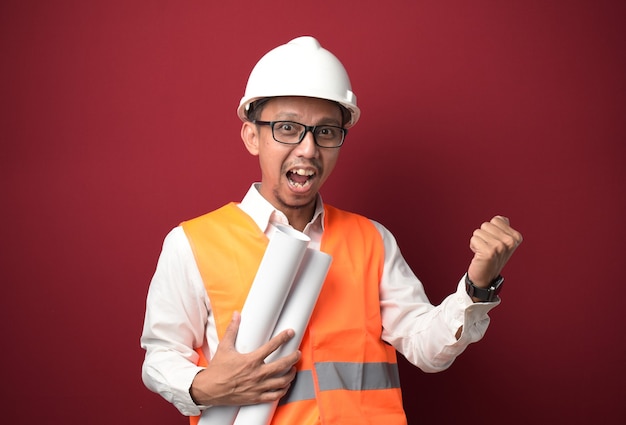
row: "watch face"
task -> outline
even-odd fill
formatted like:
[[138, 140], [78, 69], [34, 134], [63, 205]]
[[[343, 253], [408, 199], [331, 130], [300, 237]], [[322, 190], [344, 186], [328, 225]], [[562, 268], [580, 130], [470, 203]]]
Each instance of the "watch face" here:
[[490, 288], [492, 290], [497, 294], [500, 290], [502, 286], [504, 279], [502, 276], [498, 276], [494, 282], [492, 284]]

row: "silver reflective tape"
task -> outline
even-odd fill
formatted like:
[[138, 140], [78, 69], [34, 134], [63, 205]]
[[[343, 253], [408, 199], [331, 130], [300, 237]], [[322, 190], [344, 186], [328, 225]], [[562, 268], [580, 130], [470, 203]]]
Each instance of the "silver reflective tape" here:
[[[368, 390], [378, 390], [396, 388], [400, 388], [400, 382], [397, 364], [385, 363], [386, 362], [374, 363], [326, 362], [314, 364], [319, 381], [320, 391], [338, 390], [342, 389], [351, 391]], [[281, 399], [279, 405], [298, 401], [315, 399], [315, 389], [311, 370], [305, 370], [299, 372], [286, 395]]]
[[279, 405], [281, 405], [292, 402], [298, 401], [315, 399], [315, 391], [312, 374], [311, 370], [304, 370], [298, 372], [287, 393], [280, 399]]
[[319, 381], [320, 391], [341, 389], [358, 391], [359, 390], [369, 390], [399, 388], [400, 384], [398, 369], [397, 364], [385, 363], [386, 362], [374, 363], [324, 362], [326, 363], [316, 363], [315, 366]]

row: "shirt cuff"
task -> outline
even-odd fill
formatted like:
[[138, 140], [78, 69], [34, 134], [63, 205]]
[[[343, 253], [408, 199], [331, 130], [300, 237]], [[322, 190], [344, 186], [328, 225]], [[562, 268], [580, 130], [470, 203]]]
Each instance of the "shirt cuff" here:
[[460, 308], [456, 311], [453, 321], [457, 329], [463, 325], [463, 330], [458, 342], [471, 343], [478, 341], [484, 336], [490, 321], [488, 314], [490, 311], [501, 303], [501, 299], [497, 296], [492, 302], [474, 302], [466, 292], [464, 275], [458, 283], [456, 294], [454, 294], [455, 302]]
[[[209, 406], [198, 406], [193, 400], [190, 393], [191, 385], [195, 376], [204, 368], [196, 367], [181, 367], [177, 368], [176, 372], [169, 375], [170, 380], [165, 380], [158, 371], [153, 368], [144, 366], [144, 381], [149, 388], [160, 395], [175, 406], [182, 415], [189, 416], [197, 416]], [[153, 376], [153, 374], [158, 375], [160, 376]]]

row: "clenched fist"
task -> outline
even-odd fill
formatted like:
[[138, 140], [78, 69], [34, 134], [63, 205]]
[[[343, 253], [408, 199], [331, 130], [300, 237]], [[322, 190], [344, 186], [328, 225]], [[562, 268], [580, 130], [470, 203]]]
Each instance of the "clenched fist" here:
[[468, 271], [468, 275], [470, 279], [476, 286], [486, 288], [497, 277], [515, 250], [523, 240], [522, 235], [510, 226], [508, 218], [500, 216], [496, 216], [488, 222], [483, 223], [480, 228], [475, 230], [470, 240], [470, 249], [474, 252], [474, 256], [470, 264]]

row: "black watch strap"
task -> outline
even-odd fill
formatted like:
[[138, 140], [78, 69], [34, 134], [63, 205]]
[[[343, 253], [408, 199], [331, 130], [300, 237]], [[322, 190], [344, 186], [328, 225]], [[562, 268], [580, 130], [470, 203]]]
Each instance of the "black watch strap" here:
[[482, 288], [475, 286], [473, 282], [469, 278], [468, 274], [466, 272], [465, 279], [465, 284], [467, 293], [470, 297], [475, 298], [483, 302], [492, 302], [499, 293], [502, 287], [504, 279], [501, 275], [494, 279], [487, 288]]

